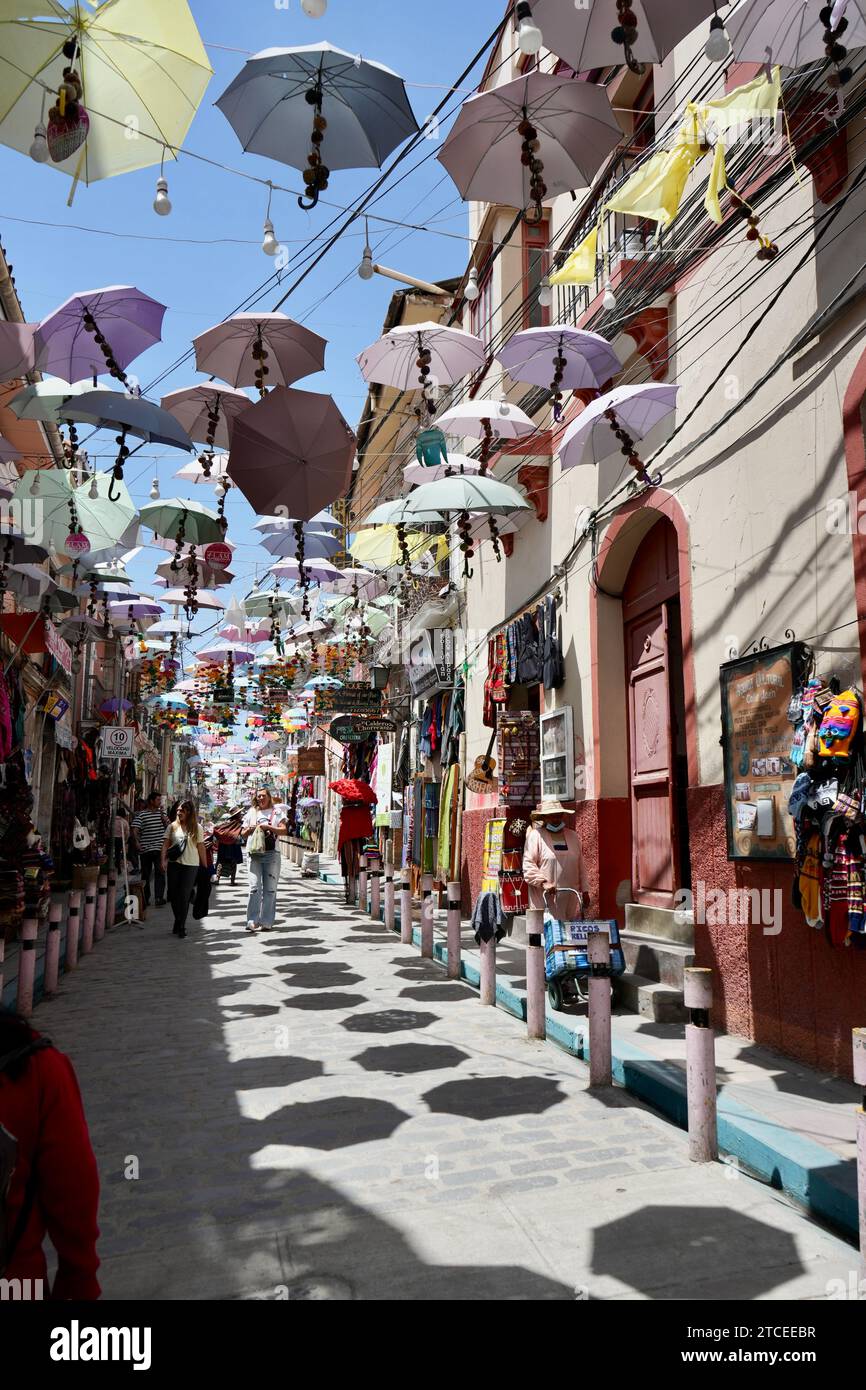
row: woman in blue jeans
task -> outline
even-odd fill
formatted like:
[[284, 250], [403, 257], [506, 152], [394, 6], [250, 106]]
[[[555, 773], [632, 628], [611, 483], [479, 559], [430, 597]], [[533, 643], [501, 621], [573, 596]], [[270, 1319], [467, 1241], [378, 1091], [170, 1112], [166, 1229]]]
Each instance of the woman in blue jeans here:
[[249, 852], [248, 859], [251, 882], [246, 931], [275, 930], [276, 897], [279, 880], [281, 857], [276, 838], [287, 833], [286, 821], [284, 808], [275, 804], [269, 790], [263, 788], [256, 792], [253, 804], [244, 819], [240, 836], [247, 844], [258, 827], [263, 830], [269, 848], [263, 853]]

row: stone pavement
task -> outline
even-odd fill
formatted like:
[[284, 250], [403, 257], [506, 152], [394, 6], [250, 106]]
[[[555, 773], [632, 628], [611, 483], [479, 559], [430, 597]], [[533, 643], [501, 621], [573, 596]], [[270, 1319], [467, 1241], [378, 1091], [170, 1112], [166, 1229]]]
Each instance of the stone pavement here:
[[172, 936], [166, 910], [151, 913], [145, 925], [116, 927], [33, 1018], [76, 1062], [102, 1178], [102, 1282], [106, 1299], [296, 1298], [301, 1299], [820, 1299], [858, 1268], [855, 1250], [801, 1215], [776, 1193], [725, 1165], [695, 1166], [688, 1162], [686, 1137], [620, 1089], [589, 1095], [585, 1068], [551, 1044], [528, 1042], [523, 1026], [501, 1010], [482, 1008], [473, 989], [444, 980], [442, 969], [344, 905], [340, 889], [301, 879], [286, 865], [280, 893], [281, 930], [252, 937], [245, 933], [245, 887], [218, 885], [210, 917], [181, 941]]

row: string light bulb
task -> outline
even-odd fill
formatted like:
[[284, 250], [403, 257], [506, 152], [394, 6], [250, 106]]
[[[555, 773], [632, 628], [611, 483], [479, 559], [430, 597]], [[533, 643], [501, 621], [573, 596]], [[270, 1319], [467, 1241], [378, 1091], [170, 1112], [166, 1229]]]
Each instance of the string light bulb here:
[[478, 273], [476, 267], [473, 266], [469, 272], [469, 276], [464, 291], [464, 296], [467, 301], [472, 302], [477, 300], [480, 292], [478, 281]]
[[724, 62], [729, 56], [731, 52], [731, 45], [722, 19], [716, 12], [710, 22], [710, 31], [704, 47], [705, 56], [710, 62], [719, 63]]
[[47, 141], [47, 135], [45, 126], [41, 121], [35, 128], [33, 140], [29, 150], [30, 157], [35, 162], [39, 164], [47, 162], [49, 158], [49, 151]]
[[549, 278], [546, 274], [541, 281], [538, 294], [538, 302], [541, 307], [548, 308], [552, 305], [553, 299], [553, 290]]
[[323, 17], [327, 9], [327, 0], [301, 0], [301, 7], [305, 15], [311, 18], [317, 19]]
[[275, 236], [273, 222], [269, 218], [264, 221], [263, 232], [262, 251], [269, 256], [275, 256], [279, 248], [279, 242]]
[[362, 258], [358, 270], [358, 276], [364, 281], [368, 281], [373, 278], [374, 273], [373, 256], [372, 250], [369, 244], [366, 244], [363, 251]]
[[98, 479], [96, 474], [94, 474], [91, 479], [88, 494], [89, 499], [94, 500], [98, 500], [99, 496], [98, 483]]
[[616, 308], [617, 301], [610, 281], [606, 281], [604, 289], [603, 302], [603, 306], [605, 310], [610, 311]]
[[172, 210], [172, 204], [168, 196], [168, 183], [164, 176], [160, 176], [157, 181], [156, 188], [156, 194], [153, 204], [153, 208], [154, 212], [161, 216], [166, 216], [170, 214]]
[[154, 478], [152, 484], [149, 495], [151, 500], [155, 501], [160, 499], [159, 483], [158, 478]]
[[522, 53], [528, 56], [535, 56], [539, 51], [543, 41], [543, 34], [533, 20], [531, 7], [527, 0], [520, 0], [517, 6], [516, 15], [518, 23], [518, 45]]

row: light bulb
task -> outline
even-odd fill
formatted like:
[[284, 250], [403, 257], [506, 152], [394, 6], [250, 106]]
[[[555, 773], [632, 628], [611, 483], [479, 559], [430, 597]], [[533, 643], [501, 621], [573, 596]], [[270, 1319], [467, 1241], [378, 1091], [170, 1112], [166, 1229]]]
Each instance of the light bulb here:
[[521, 0], [517, 7], [516, 15], [518, 22], [518, 44], [522, 53], [531, 56], [536, 55], [541, 47], [543, 39], [542, 32], [533, 21], [531, 8], [527, 0]]
[[373, 255], [370, 245], [365, 245], [358, 271], [359, 278], [365, 281], [369, 281], [374, 276]]
[[474, 266], [470, 269], [468, 279], [464, 291], [464, 296], [467, 301], [473, 302], [477, 300], [479, 296], [478, 274], [477, 270]]
[[268, 219], [264, 222], [263, 231], [262, 251], [267, 255], [272, 256], [276, 254], [279, 248], [279, 243], [275, 236], [272, 220]]
[[545, 275], [542, 279], [538, 294], [538, 302], [541, 307], [547, 308], [551, 306], [553, 301], [553, 290], [549, 278]]
[[91, 479], [88, 495], [91, 500], [99, 500], [98, 480], [95, 473]]
[[216, 482], [214, 490], [215, 495], [218, 499], [225, 495], [228, 489], [224, 480], [220, 478]]
[[153, 208], [156, 213], [161, 216], [165, 216], [171, 213], [172, 209], [172, 205], [168, 195], [168, 186], [167, 181], [164, 177], [160, 177], [157, 181], [156, 188], [156, 196], [153, 203]]
[[301, 8], [306, 15], [311, 18], [321, 18], [325, 13], [327, 9], [327, 0], [301, 0]]
[[159, 500], [160, 494], [158, 478], [154, 478], [149, 495], [151, 500]]
[[48, 161], [49, 157], [49, 151], [47, 143], [46, 130], [44, 124], [40, 123], [35, 128], [33, 141], [30, 147], [29, 152], [31, 159], [37, 163], [44, 163]]
[[716, 13], [710, 23], [710, 31], [704, 49], [705, 55], [709, 61], [717, 63], [725, 62], [731, 51], [731, 45], [722, 19]]
[[498, 413], [502, 418], [508, 417], [510, 413], [510, 404], [506, 401], [502, 401], [499, 406]]
[[34, 473], [30, 488], [30, 495], [31, 497], [40, 495], [41, 489], [40, 481], [38, 471]]
[[604, 309], [609, 311], [615, 309], [617, 301], [609, 280], [605, 285], [603, 300], [603, 305]]

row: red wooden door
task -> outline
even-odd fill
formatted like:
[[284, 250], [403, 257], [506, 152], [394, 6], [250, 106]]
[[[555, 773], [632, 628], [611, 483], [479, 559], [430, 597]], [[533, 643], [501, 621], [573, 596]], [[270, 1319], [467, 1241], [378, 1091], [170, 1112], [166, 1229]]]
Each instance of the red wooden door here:
[[677, 620], [678, 569], [675, 531], [663, 520], [653, 527], [634, 558], [623, 594], [623, 605], [628, 711], [632, 850], [632, 892], [634, 901], [651, 906], [671, 907], [680, 881], [675, 808], [675, 757], [671, 681], [681, 679], [681, 671], [671, 671], [670, 623]]

